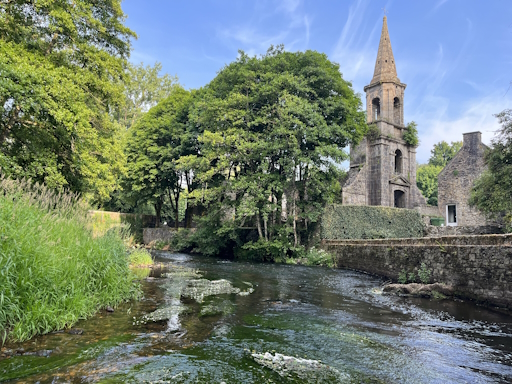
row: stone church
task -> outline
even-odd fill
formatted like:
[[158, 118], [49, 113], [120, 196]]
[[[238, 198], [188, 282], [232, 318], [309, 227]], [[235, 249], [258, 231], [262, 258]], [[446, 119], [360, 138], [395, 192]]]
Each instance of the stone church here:
[[373, 77], [369, 85], [365, 87], [367, 111], [367, 122], [373, 126], [373, 131], [363, 139], [358, 146], [351, 148], [350, 155], [350, 166], [349, 175], [342, 189], [342, 200], [344, 205], [377, 205], [412, 209], [426, 206], [426, 201], [416, 184], [416, 147], [408, 144], [403, 138], [403, 134], [406, 128], [404, 124], [404, 96], [406, 84], [402, 83], [398, 77], [387, 26], [387, 19], [384, 15], [383, 25]]

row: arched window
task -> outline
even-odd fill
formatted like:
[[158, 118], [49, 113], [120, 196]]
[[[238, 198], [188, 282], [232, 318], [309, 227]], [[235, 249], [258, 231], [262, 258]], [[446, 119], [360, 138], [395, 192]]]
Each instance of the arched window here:
[[393, 108], [393, 112], [394, 120], [395, 124], [401, 124], [401, 106], [400, 99], [397, 97], [394, 98]]
[[379, 119], [380, 117], [380, 99], [378, 98], [374, 98], [372, 101], [372, 111], [373, 121], [375, 121]]
[[401, 151], [397, 149], [395, 152], [395, 173], [397, 174], [401, 174], [402, 172], [402, 155]]

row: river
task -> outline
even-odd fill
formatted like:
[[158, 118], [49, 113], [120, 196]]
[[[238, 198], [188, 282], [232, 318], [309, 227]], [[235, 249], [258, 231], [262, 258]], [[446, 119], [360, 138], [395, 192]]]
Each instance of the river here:
[[[386, 296], [381, 294], [382, 279], [356, 272], [324, 268], [239, 262], [164, 252], [155, 253], [158, 261], [173, 264], [174, 274], [157, 269], [143, 281], [144, 298], [140, 302], [123, 304], [112, 313], [102, 312], [95, 317], [75, 325], [73, 334], [68, 331], [41, 336], [22, 344], [8, 345], [13, 356], [0, 359], [0, 382], [55, 383], [95, 382], [108, 383], [275, 383], [308, 382], [302, 376], [271, 369], [258, 363], [254, 356], [267, 352], [296, 358], [303, 362], [312, 360], [336, 373], [339, 382], [358, 383], [512, 383], [512, 316], [467, 302]], [[218, 286], [232, 291], [218, 294]], [[209, 283], [221, 279], [221, 286]]]

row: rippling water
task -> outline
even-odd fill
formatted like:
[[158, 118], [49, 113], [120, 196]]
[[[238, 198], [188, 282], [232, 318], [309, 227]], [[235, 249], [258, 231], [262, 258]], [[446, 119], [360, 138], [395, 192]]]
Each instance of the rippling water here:
[[[83, 334], [56, 333], [36, 338], [26, 343], [7, 346], [12, 350], [23, 349], [19, 354], [0, 360], [0, 382], [57, 383], [78, 382], [231, 383], [273, 383], [301, 382], [296, 378], [285, 378], [251, 359], [250, 351], [278, 353], [289, 356], [318, 360], [342, 373], [342, 382], [367, 383], [512, 383], [512, 316], [464, 302], [445, 300], [412, 299], [381, 295], [379, 287], [384, 283], [380, 279], [356, 272], [321, 268], [236, 262], [163, 252], [157, 254], [157, 260], [199, 270], [203, 277], [210, 280], [227, 279], [236, 288], [246, 290], [249, 282], [255, 290], [249, 295], [229, 294], [209, 296], [201, 303], [186, 297], [176, 298], [169, 287], [169, 278], [157, 273], [143, 282], [145, 300], [120, 307], [113, 313], [104, 313], [75, 325]], [[177, 308], [181, 309], [164, 321], [144, 321], [146, 315], [160, 308]], [[223, 313], [204, 315], [208, 304], [223, 307]], [[38, 356], [31, 353], [50, 349], [49, 356]]]

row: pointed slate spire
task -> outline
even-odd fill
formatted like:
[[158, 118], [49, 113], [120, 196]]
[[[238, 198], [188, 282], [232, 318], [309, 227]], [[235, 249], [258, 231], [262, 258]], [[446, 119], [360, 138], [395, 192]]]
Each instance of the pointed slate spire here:
[[396, 67], [393, 54], [387, 26], [387, 17], [384, 15], [382, 30], [374, 73], [371, 84], [378, 82], [400, 82], [397, 76]]

